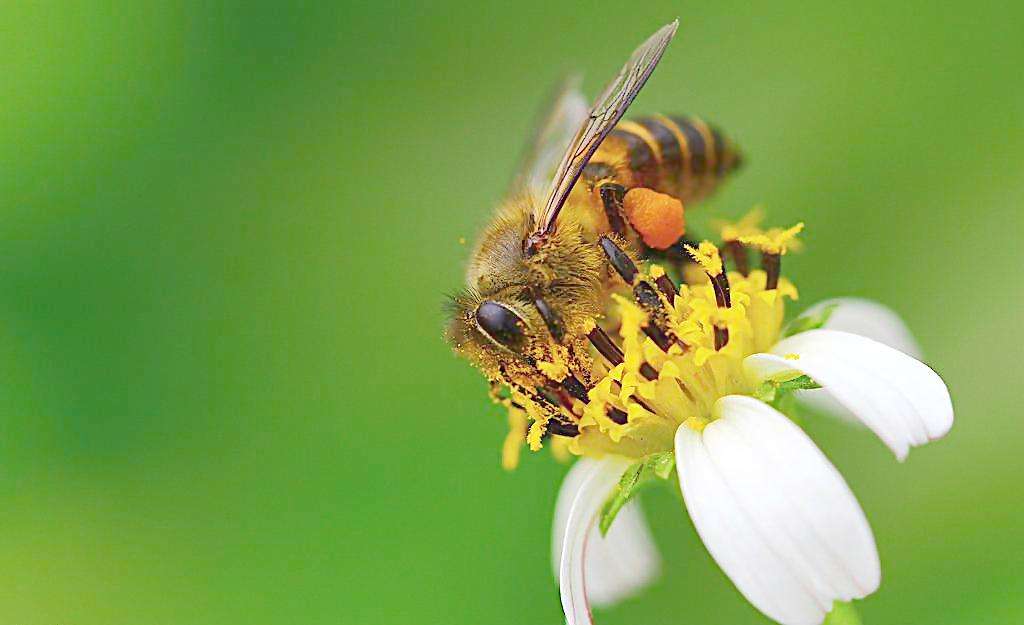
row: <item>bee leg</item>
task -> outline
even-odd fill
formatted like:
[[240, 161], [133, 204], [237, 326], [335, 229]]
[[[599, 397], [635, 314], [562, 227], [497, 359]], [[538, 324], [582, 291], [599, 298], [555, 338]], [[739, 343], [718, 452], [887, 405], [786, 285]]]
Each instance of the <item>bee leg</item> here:
[[634, 262], [618, 244], [606, 235], [599, 238], [599, 244], [613, 267], [626, 282], [632, 286], [634, 299], [648, 314], [648, 321], [642, 328], [645, 334], [666, 354], [673, 343], [686, 347], [666, 329], [666, 304], [659, 295], [658, 290], [665, 294], [666, 299], [674, 298], [676, 292], [675, 286], [667, 276], [662, 276], [664, 285], [659, 285], [659, 289], [655, 289], [650, 283], [639, 278], [639, 273]]
[[626, 230], [626, 225], [623, 210], [623, 203], [627, 190], [624, 186], [618, 183], [610, 181], [606, 181], [599, 184], [597, 188], [604, 208], [605, 214], [611, 230], [620, 236], [625, 236]]
[[[547, 433], [568, 437], [576, 437], [579, 433], [578, 426], [561, 413], [560, 403], [564, 404], [560, 396], [558, 402], [550, 398], [540, 389], [528, 388], [518, 384], [511, 384], [518, 392], [540, 407], [547, 416]], [[556, 387], [550, 389], [555, 396], [561, 395], [556, 391], [562, 390]]]
[[[624, 355], [621, 350], [600, 326], [595, 326], [593, 330], [588, 334], [588, 338], [595, 348], [613, 367], [623, 363], [624, 359]], [[643, 362], [640, 366], [639, 371], [646, 379], [651, 380], [657, 379], [657, 373], [649, 363]]]
[[564, 336], [564, 328], [560, 317], [540, 295], [536, 290], [531, 290], [530, 294], [536, 307], [552, 337], [555, 341], [561, 343]]

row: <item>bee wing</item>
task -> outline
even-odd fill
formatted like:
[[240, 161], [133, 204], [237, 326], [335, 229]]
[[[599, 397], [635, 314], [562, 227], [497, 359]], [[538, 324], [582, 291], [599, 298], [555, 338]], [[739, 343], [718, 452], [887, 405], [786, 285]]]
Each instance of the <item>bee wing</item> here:
[[534, 220], [537, 229], [532, 236], [541, 237], [553, 231], [557, 216], [584, 168], [600, 144], [621, 118], [650, 76], [678, 28], [678, 19], [661, 28], [637, 48], [619, 73], [604, 89], [577, 130], [575, 136], [565, 152], [552, 180], [544, 203], [538, 205]]
[[590, 110], [589, 104], [580, 90], [581, 76], [571, 75], [562, 80], [545, 103], [542, 114], [538, 115], [534, 131], [509, 192], [516, 192], [532, 188], [537, 195], [542, 195], [550, 184], [559, 162], [567, 150], [578, 129], [587, 117]]

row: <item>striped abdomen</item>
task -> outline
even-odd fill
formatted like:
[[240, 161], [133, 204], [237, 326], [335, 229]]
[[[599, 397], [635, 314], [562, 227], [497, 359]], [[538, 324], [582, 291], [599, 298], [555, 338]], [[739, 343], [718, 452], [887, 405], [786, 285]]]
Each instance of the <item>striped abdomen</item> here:
[[738, 168], [742, 162], [739, 151], [716, 129], [697, 117], [655, 115], [627, 121], [621, 121], [602, 143], [584, 171], [584, 177], [592, 184], [605, 180], [613, 179], [627, 188], [646, 187], [677, 197], [685, 203], [695, 202], [711, 194], [726, 175]]

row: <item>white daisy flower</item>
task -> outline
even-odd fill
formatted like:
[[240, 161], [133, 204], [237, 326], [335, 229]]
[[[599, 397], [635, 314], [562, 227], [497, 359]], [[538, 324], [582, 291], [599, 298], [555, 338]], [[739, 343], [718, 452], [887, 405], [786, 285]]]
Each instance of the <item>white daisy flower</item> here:
[[[636, 502], [626, 503], [604, 537], [597, 528], [624, 471], [642, 459], [673, 455], [678, 482], [691, 519], [711, 555], [747, 600], [769, 617], [785, 625], [814, 625], [822, 622], [834, 603], [865, 597], [880, 585], [880, 564], [872, 532], [860, 506], [841, 475], [805, 433], [778, 408], [790, 389], [800, 401], [822, 406], [868, 427], [903, 461], [910, 448], [946, 435], [953, 423], [952, 403], [946, 386], [935, 372], [915, 358], [919, 350], [900, 320], [889, 309], [861, 300], [834, 300], [811, 309], [786, 329], [782, 327], [784, 299], [796, 299], [796, 289], [779, 275], [779, 261], [797, 228], [738, 237], [725, 248], [738, 255], [737, 240], [762, 250], [762, 270], [726, 273], [716, 247], [706, 242], [692, 252], [711, 280], [707, 284], [669, 289], [656, 266], [633, 280], [660, 287], [664, 311], [617, 298], [622, 350], [607, 337], [594, 343], [609, 361], [577, 420], [578, 433], [567, 442], [569, 451], [582, 456], [566, 477], [557, 504], [553, 545], [564, 611], [569, 625], [591, 624], [590, 605], [607, 605], [637, 592], [657, 575], [661, 562]], [[650, 337], [652, 325], [678, 340], [666, 350]]]

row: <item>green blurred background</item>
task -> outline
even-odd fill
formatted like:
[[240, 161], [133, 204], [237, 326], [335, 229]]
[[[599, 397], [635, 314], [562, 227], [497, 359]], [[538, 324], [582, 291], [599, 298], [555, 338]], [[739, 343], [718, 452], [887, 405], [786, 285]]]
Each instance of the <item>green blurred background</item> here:
[[[948, 439], [914, 452], [903, 466], [869, 433], [817, 419], [808, 427], [855, 489], [875, 529], [884, 567], [883, 587], [860, 606], [866, 623], [995, 624], [1024, 622], [1024, 552], [1019, 364], [1022, 350], [1024, 195], [1024, 12], [1018, 5], [873, 2], [851, 7], [818, 2], [595, 4], [523, 3], [341, 4], [5, 3], [0, 12], [0, 533], [0, 624], [555, 623], [563, 621], [548, 559], [550, 513], [563, 468], [546, 454], [530, 455], [512, 475], [498, 467], [504, 422], [478, 374], [452, 356], [440, 338], [442, 294], [459, 286], [467, 246], [505, 187], [536, 108], [551, 83], [566, 70], [583, 69], [592, 94], [643, 37], [678, 15], [681, 31], [633, 111], [694, 112], [718, 122], [744, 147], [749, 165], [705, 211], [733, 216], [762, 201], [778, 224], [806, 219], [808, 251], [786, 262], [802, 293], [801, 306], [838, 293], [877, 298], [903, 313], [953, 392], [959, 421]], [[598, 615], [598, 623], [765, 623], [715, 567], [670, 492], [644, 497], [667, 566], [663, 578], [642, 596]]]

